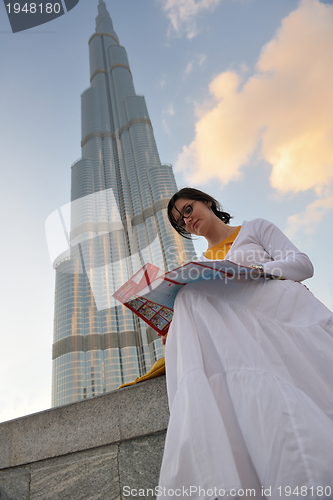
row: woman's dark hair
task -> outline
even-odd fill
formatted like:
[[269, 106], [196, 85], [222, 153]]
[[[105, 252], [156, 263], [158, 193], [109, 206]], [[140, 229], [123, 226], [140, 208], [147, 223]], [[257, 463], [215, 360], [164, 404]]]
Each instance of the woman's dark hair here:
[[211, 203], [210, 207], [214, 214], [225, 223], [229, 225], [230, 219], [233, 217], [228, 213], [223, 211], [218, 201], [209, 195], [197, 189], [187, 187], [180, 190], [173, 195], [168, 204], [167, 211], [168, 217], [171, 224], [174, 229], [183, 237], [187, 239], [191, 239], [191, 233], [186, 231], [185, 227], [180, 227], [177, 223], [177, 219], [173, 216], [172, 211], [175, 207], [176, 200], [183, 198], [183, 199], [194, 200], [200, 201], [206, 203]]

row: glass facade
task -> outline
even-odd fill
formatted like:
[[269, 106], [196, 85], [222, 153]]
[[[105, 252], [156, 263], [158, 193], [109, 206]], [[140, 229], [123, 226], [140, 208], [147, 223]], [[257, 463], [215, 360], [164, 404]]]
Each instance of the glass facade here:
[[184, 262], [196, 258], [192, 242], [183, 239], [170, 227], [165, 209], [170, 197], [177, 189], [171, 166], [161, 164], [155, 142], [151, 123], [143, 96], [136, 95], [126, 52], [120, 45], [104, 1], [99, 0], [96, 31], [89, 40], [91, 85], [82, 95], [82, 157], [72, 165], [72, 187], [70, 213], [69, 251], [61, 254], [55, 259], [56, 279], [53, 357], [53, 406], [69, 403], [100, 394], [117, 388], [120, 384], [128, 382], [145, 373], [163, 353], [161, 342], [154, 330], [113, 299], [112, 294], [144, 264], [150, 262], [167, 271]]

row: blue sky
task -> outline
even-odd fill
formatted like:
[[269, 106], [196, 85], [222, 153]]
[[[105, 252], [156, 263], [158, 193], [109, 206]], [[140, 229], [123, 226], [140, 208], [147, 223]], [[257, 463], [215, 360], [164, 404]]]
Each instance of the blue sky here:
[[[120, 41], [127, 51], [137, 93], [145, 96], [162, 162], [173, 164], [178, 186], [192, 185], [212, 193], [234, 217], [233, 225], [258, 217], [267, 218], [286, 231], [296, 245], [310, 256], [315, 266], [315, 277], [308, 281], [308, 286], [327, 307], [333, 308], [333, 273], [330, 263], [330, 249], [332, 245], [333, 109], [333, 6], [331, 1], [303, 0], [105, 0]], [[15, 34], [11, 32], [4, 5], [0, 3], [1, 119], [1, 232], [2, 236], [1, 337], [0, 369], [3, 383], [0, 389], [0, 422], [51, 407], [51, 387], [54, 284], [54, 272], [48, 254], [44, 226], [46, 218], [55, 210], [70, 201], [70, 166], [80, 155], [80, 95], [89, 85], [88, 39], [94, 31], [98, 0], [80, 0], [79, 4], [67, 14], [47, 24]], [[199, 240], [196, 244], [198, 251], [205, 249]]]

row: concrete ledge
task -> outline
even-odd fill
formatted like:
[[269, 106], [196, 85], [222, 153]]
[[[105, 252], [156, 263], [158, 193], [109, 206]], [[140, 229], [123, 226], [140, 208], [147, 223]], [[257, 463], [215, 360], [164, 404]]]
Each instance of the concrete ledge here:
[[[159, 433], [166, 430], [169, 416], [165, 383], [165, 377], [158, 377], [142, 383], [79, 402], [44, 411], [0, 424], [0, 471], [7, 469], [93, 449], [125, 441]], [[0, 474], [0, 494], [2, 481], [4, 476]]]

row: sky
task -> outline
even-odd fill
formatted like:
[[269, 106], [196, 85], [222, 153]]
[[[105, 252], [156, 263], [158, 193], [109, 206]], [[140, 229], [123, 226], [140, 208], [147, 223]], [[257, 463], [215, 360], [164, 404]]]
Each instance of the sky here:
[[[266, 218], [280, 227], [301, 250], [309, 255], [315, 267], [315, 276], [307, 281], [307, 286], [328, 308], [333, 309], [333, 272], [331, 264], [333, 196], [333, 2], [326, 0], [105, 0], [121, 45], [126, 48], [137, 93], [145, 96], [162, 163], [172, 163], [179, 188], [189, 185], [206, 191], [220, 201], [224, 209], [233, 215], [233, 226], [258, 217]], [[98, 0], [80, 0], [77, 6], [63, 16], [43, 25], [13, 34], [6, 13], [4, 3], [0, 3], [0, 108], [1, 174], [0, 193], [2, 246], [1, 253], [0, 377], [0, 422], [44, 410], [51, 407], [53, 317], [55, 272], [50, 261], [45, 234], [45, 221], [52, 212], [70, 201], [70, 165], [80, 157], [81, 124], [80, 95], [89, 85], [88, 40], [95, 30]], [[194, 243], [198, 252], [205, 250], [204, 241], [199, 240]]]

